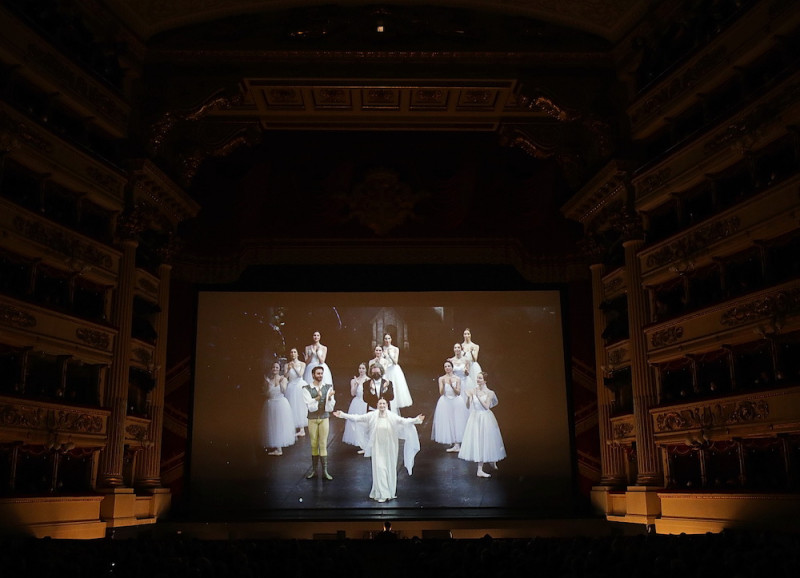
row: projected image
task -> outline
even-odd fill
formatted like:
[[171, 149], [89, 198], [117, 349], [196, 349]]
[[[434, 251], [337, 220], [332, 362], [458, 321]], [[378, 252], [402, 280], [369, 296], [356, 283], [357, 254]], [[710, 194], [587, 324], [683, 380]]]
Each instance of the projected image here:
[[201, 292], [199, 296], [190, 481], [191, 498], [194, 506], [256, 517], [293, 513], [357, 515], [392, 507], [397, 515], [452, 515], [519, 511], [544, 513], [569, 502], [573, 485], [560, 299], [558, 291], [523, 292], [405, 293], [291, 293]]

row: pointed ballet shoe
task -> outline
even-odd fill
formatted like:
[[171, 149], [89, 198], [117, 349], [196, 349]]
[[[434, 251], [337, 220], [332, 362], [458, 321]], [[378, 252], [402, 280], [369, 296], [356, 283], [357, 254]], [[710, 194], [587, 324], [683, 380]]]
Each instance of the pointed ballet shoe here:
[[361, 455], [365, 454], [365, 452], [362, 448], [362, 450], [358, 450], [357, 453], [357, 454]]
[[478, 470], [477, 473], [477, 477], [488, 478], [489, 478], [492, 476], [482, 470]]
[[283, 454], [282, 450], [278, 449], [271, 451], [268, 452], [268, 455], [273, 456], [279, 456], [283, 455]]
[[446, 452], [458, 452], [460, 451], [460, 447], [461, 446], [457, 447], [455, 445], [452, 447], [447, 449]]

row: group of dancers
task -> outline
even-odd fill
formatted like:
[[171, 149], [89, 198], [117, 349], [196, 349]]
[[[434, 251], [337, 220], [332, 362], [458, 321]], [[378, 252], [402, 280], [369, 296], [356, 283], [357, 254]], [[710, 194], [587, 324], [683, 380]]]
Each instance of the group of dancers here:
[[[316, 477], [318, 464], [322, 464], [322, 479], [332, 480], [327, 465], [328, 418], [332, 415], [346, 420], [342, 441], [359, 448], [358, 453], [372, 458], [373, 484], [369, 497], [381, 502], [396, 497], [396, 465], [400, 439], [404, 440], [404, 463], [410, 475], [420, 444], [415, 426], [424, 422], [425, 415], [403, 419], [399, 410], [414, 403], [399, 360], [399, 350], [388, 333], [383, 336], [383, 345], [376, 346], [372, 360], [360, 364], [350, 383], [351, 402], [347, 412], [334, 411], [335, 400], [332, 376], [326, 361], [328, 350], [320, 341], [320, 332], [313, 332], [312, 344], [305, 346], [303, 362], [296, 347], [290, 350], [288, 360], [283, 368], [276, 361], [264, 378], [263, 392], [266, 398], [262, 414], [262, 444], [269, 455], [282, 455], [283, 448], [291, 445], [308, 430], [311, 437], [312, 465], [306, 477]], [[480, 346], [472, 341], [470, 329], [465, 329], [463, 343], [454, 344], [454, 354], [444, 362], [444, 375], [438, 378], [439, 398], [434, 413], [431, 440], [448, 445], [447, 452], [457, 452], [459, 458], [477, 463], [477, 476], [485, 479], [492, 476], [483, 469], [485, 462], [494, 468], [506, 455], [498, 423], [491, 409], [497, 404], [497, 396], [487, 385], [487, 375], [478, 362]]]

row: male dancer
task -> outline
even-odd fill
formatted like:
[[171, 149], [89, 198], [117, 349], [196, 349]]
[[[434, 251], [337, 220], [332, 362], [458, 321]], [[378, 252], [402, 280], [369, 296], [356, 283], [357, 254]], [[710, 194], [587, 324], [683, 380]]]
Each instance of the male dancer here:
[[384, 369], [382, 365], [375, 363], [370, 368], [370, 380], [364, 383], [363, 388], [363, 398], [368, 407], [368, 411], [377, 409], [378, 401], [382, 398], [389, 402], [394, 401], [394, 391], [392, 382], [385, 379], [383, 379]]
[[308, 427], [310, 439], [312, 458], [312, 467], [306, 475], [307, 480], [317, 476], [317, 465], [321, 459], [324, 480], [333, 480], [327, 469], [327, 442], [329, 431], [329, 413], [333, 411], [335, 403], [333, 384], [323, 384], [324, 368], [316, 365], [312, 371], [313, 381], [303, 387], [303, 396], [308, 408]]

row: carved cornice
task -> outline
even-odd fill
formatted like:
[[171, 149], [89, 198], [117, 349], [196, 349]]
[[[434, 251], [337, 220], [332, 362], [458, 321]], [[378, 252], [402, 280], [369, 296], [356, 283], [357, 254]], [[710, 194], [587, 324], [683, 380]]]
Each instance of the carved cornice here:
[[726, 123], [724, 130], [716, 134], [704, 147], [705, 154], [709, 156], [726, 147], [732, 147], [742, 152], [749, 151], [765, 129], [770, 126], [784, 121], [781, 114], [786, 109], [797, 104], [800, 99], [800, 82], [796, 82], [781, 88], [778, 94], [759, 104], [749, 111]]
[[696, 62], [667, 83], [646, 96], [630, 110], [629, 115], [634, 132], [640, 129], [645, 122], [657, 114], [673, 101], [690, 92], [714, 70], [726, 64], [728, 59], [727, 48], [720, 46], [712, 49], [698, 58]]
[[713, 221], [707, 224], [698, 227], [661, 247], [653, 253], [648, 254], [645, 263], [647, 269], [659, 267], [672, 263], [689, 261], [708, 252], [711, 245], [727, 238], [738, 232], [741, 224], [740, 216], [732, 216]]
[[[51, 435], [59, 433], [97, 437], [106, 434], [107, 422], [109, 411], [105, 410], [85, 408], [68, 408], [52, 403], [6, 398], [0, 398], [0, 427], [6, 427], [18, 429], [25, 429], [42, 434], [47, 434]], [[41, 434], [38, 439], [44, 439]]]
[[[164, 215], [169, 220], [173, 227], [181, 222], [194, 217], [199, 212], [200, 206], [194, 201], [153, 163], [145, 158], [131, 162], [129, 171], [135, 203], [144, 201], [158, 208], [160, 214]], [[153, 227], [160, 229], [164, 227]]]
[[76, 262], [80, 262], [108, 270], [112, 268], [114, 260], [110, 254], [104, 251], [96, 244], [82, 240], [78, 235], [72, 233], [67, 229], [35, 219], [29, 219], [17, 214], [13, 219], [12, 225], [15, 231], [27, 239], [40, 244]]
[[609, 367], [612, 371], [623, 363], [629, 359], [629, 350], [625, 347], [618, 347], [611, 349], [607, 352], [607, 362]]
[[105, 351], [109, 350], [111, 345], [113, 336], [107, 333], [86, 328], [77, 328], [75, 332], [76, 338], [93, 348], [100, 349]]
[[52, 428], [58, 431], [88, 434], [100, 434], [105, 433], [105, 420], [103, 416], [86, 413], [78, 410], [53, 410], [51, 415], [53, 416]]
[[147, 440], [148, 428], [147, 426], [140, 424], [127, 424], [125, 428], [125, 440], [134, 440], [139, 442], [143, 442]]
[[604, 282], [603, 287], [603, 295], [607, 298], [613, 295], [623, 288], [625, 281], [623, 277], [616, 273], [613, 277]]
[[784, 318], [788, 315], [800, 311], [800, 287], [773, 293], [733, 307], [723, 312], [720, 316], [720, 325], [727, 327], [734, 327], [766, 318], [772, 320], [772, 325], [775, 331], [779, 331]]
[[4, 403], [0, 403], [0, 426], [7, 426], [27, 428], [41, 428], [45, 422], [46, 413], [44, 409], [40, 407], [33, 407], [22, 405]]
[[[569, 219], [582, 223], [587, 230], [594, 221], [601, 221], [600, 225], [590, 227], [596, 230], [602, 229], [606, 218], [626, 202], [630, 187], [629, 182], [632, 168], [626, 160], [614, 159], [593, 176], [590, 181], [561, 208], [561, 212]], [[614, 207], [607, 210], [607, 206], [613, 201]]]
[[669, 180], [672, 174], [672, 169], [669, 167], [665, 167], [652, 174], [648, 174], [636, 184], [636, 195], [637, 199], [646, 196], [650, 193], [666, 184]]
[[654, 411], [653, 415], [656, 435], [660, 433], [732, 426], [767, 420], [770, 414], [770, 407], [768, 402], [763, 399], [741, 400], [710, 402], [695, 407], [672, 410], [662, 410]]
[[29, 329], [37, 325], [36, 317], [11, 305], [4, 304], [0, 304], [0, 323], [6, 325], [23, 329]]
[[651, 349], [657, 349], [671, 345], [679, 341], [683, 338], [684, 330], [682, 326], [675, 326], [656, 332], [651, 335]]
[[612, 442], [615, 444], [623, 444], [632, 442], [634, 439], [636, 431], [633, 414], [611, 418], [612, 430]]
[[243, 146], [251, 147], [260, 143], [263, 137], [262, 128], [256, 121], [237, 122], [227, 136], [210, 142], [201, 142], [193, 149], [188, 152], [181, 152], [176, 155], [180, 162], [176, 169], [180, 174], [182, 181], [186, 186], [190, 186], [203, 162], [207, 159], [213, 157], [224, 158]]
[[4, 135], [3, 140], [12, 144], [16, 149], [21, 144], [26, 145], [40, 152], [48, 155], [53, 152], [53, 144], [37, 129], [33, 123], [15, 118], [6, 111], [0, 108], [0, 132]]
[[661, 444], [672, 443], [703, 445], [710, 441], [727, 440], [751, 436], [774, 436], [782, 433], [796, 434], [800, 425], [797, 412], [800, 405], [800, 386], [790, 387], [729, 396], [650, 409], [656, 441]]
[[0, 7], [0, 16], [10, 24], [3, 27], [6, 46], [27, 70], [27, 75], [38, 77], [37, 81], [50, 93], [56, 92], [61, 99], [71, 99], [89, 114], [95, 116], [95, 122], [103, 123], [105, 127], [118, 137], [125, 136], [130, 116], [130, 107], [120, 95], [64, 56], [45, 39], [32, 31], [11, 13]]
[[152, 224], [157, 221], [158, 211], [156, 207], [148, 203], [139, 201], [125, 210], [117, 219], [117, 228], [116, 233], [119, 238], [125, 240], [136, 240], [142, 232], [151, 228]]

